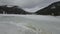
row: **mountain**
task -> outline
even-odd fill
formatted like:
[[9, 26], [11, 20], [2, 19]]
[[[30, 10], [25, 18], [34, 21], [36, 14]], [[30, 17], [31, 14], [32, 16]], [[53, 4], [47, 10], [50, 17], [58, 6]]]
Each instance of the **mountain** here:
[[32, 14], [30, 13], [25, 11], [21, 8], [17, 7], [19, 6], [7, 7], [7, 5], [3, 5], [5, 6], [0, 6], [0, 14]]
[[39, 10], [36, 12], [35, 13], [35, 14], [42, 15], [52, 15], [56, 16], [60, 15], [60, 1], [56, 2], [55, 2], [44, 8]]

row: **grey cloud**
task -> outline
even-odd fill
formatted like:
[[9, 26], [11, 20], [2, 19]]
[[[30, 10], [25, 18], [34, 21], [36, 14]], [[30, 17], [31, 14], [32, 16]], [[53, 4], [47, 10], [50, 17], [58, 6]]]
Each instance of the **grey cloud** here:
[[38, 5], [40, 6], [38, 7], [41, 7], [49, 5], [50, 3], [56, 1], [60, 1], [58, 0], [0, 0], [0, 5], [17, 5], [24, 8], [32, 8]]
[[0, 0], [0, 5], [6, 5], [4, 4], [11, 5], [17, 5], [21, 7], [27, 8], [31, 8], [36, 6], [36, 4], [37, 6], [39, 2], [43, 1], [44, 0]]
[[38, 5], [41, 7], [45, 6], [54, 1], [59, 1], [57, 0], [0, 0], [0, 5], [17, 5], [24, 8], [32, 8]]
[[49, 5], [54, 2], [59, 1], [60, 0], [45, 0], [41, 2], [40, 2], [39, 6], [41, 7], [45, 7]]
[[16, 4], [22, 7], [27, 8], [31, 8], [36, 6], [39, 2], [44, 1], [42, 0], [16, 0], [15, 4]]

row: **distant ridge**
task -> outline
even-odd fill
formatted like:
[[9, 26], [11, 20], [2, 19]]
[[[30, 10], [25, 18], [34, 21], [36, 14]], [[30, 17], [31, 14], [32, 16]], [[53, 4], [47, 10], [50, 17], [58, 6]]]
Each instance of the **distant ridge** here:
[[35, 13], [35, 14], [40, 15], [52, 15], [56, 16], [60, 15], [60, 1], [56, 2], [55, 2], [44, 8], [39, 10], [36, 12]]
[[21, 8], [20, 8], [17, 6], [12, 6], [2, 5], [4, 6], [0, 6], [0, 14], [32, 14], [26, 11]]

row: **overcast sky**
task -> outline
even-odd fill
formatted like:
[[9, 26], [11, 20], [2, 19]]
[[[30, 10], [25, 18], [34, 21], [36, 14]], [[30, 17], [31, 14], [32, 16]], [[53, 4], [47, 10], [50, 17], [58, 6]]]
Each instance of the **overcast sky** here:
[[23, 8], [27, 11], [34, 12], [42, 8], [47, 6], [53, 2], [58, 1], [60, 0], [0, 0], [0, 5], [17, 5]]

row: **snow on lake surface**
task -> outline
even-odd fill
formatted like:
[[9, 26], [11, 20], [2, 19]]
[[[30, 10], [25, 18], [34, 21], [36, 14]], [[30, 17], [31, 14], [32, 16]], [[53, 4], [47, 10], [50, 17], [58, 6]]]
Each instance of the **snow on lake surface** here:
[[[41, 34], [41, 32], [45, 32], [48, 34], [48, 32], [51, 34], [51, 33], [56, 34], [60, 34], [60, 16], [50, 16], [46, 15], [48, 16], [38, 15], [9, 15], [5, 14], [7, 15], [2, 14], [4, 15], [0, 14], [0, 34]], [[42, 34], [43, 34], [44, 33], [42, 33]]]

